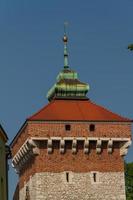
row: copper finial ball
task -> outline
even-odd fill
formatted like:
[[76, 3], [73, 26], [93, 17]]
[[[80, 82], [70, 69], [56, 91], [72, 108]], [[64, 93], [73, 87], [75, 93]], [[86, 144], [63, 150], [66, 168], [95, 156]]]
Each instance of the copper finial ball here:
[[64, 43], [67, 43], [68, 41], [68, 39], [66, 35], [64, 35], [63, 40]]

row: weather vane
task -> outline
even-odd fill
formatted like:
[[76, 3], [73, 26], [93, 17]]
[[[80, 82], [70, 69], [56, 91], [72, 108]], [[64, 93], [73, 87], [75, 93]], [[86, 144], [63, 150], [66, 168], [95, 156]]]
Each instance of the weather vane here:
[[64, 23], [64, 35], [67, 35], [67, 31], [68, 23], [67, 21], [65, 22]]

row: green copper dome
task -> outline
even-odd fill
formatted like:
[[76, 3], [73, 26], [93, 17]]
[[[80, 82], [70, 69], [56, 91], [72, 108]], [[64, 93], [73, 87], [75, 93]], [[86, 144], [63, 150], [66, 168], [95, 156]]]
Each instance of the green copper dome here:
[[78, 78], [78, 76], [77, 72], [74, 71], [69, 68], [68, 62], [68, 58], [67, 45], [68, 39], [66, 35], [65, 34], [63, 38], [64, 46], [64, 68], [58, 75], [56, 79], [57, 81], [54, 85], [48, 92], [47, 97], [49, 101], [56, 98], [67, 99], [71, 98], [74, 99], [80, 98], [81, 99], [86, 98], [86, 95], [89, 89], [89, 85], [80, 81]]

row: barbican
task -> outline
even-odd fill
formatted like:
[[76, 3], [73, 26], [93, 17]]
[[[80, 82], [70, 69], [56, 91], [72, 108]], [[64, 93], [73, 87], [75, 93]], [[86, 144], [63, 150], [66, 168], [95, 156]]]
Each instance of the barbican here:
[[64, 66], [58, 75], [55, 84], [48, 92], [47, 96], [49, 103], [36, 113], [27, 119], [11, 143], [12, 153], [12, 164], [19, 176], [19, 181], [14, 196], [14, 200], [26, 200], [24, 199], [41, 200], [104, 200], [113, 199], [126, 200], [125, 191], [124, 168], [124, 162], [123, 157], [127, 154], [128, 148], [131, 144], [131, 120], [114, 113], [103, 107], [96, 104], [87, 97], [87, 93], [89, 89], [89, 85], [79, 80], [77, 72], [71, 69], [68, 62], [68, 38], [65, 33], [63, 38], [64, 48]]

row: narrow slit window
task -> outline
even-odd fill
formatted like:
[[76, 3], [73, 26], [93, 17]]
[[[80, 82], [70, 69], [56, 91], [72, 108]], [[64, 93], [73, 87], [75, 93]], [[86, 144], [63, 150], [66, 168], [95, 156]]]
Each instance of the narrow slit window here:
[[30, 187], [26, 186], [26, 193], [25, 200], [29, 200], [30, 198], [29, 188]]
[[66, 181], [69, 182], [69, 174], [70, 173], [66, 172]]
[[94, 124], [90, 124], [89, 129], [91, 132], [95, 131], [95, 125]]
[[65, 129], [66, 131], [70, 131], [71, 129], [71, 127], [68, 123], [66, 126], [65, 124]]
[[93, 181], [96, 182], [97, 182], [97, 178], [96, 175], [98, 174], [94, 173], [93, 174]]

